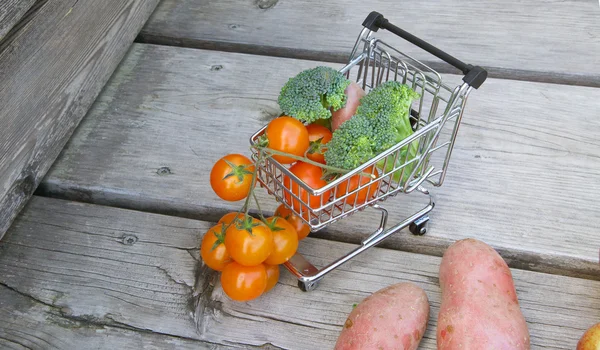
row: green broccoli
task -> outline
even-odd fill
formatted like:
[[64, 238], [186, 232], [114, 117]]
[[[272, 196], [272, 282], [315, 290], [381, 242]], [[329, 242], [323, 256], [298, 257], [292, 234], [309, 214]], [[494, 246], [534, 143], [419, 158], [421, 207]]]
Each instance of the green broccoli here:
[[[401, 141], [413, 133], [409, 118], [410, 107], [413, 100], [420, 96], [408, 86], [395, 81], [389, 81], [378, 86], [361, 99], [360, 104], [354, 116], [334, 131], [331, 141], [327, 144], [328, 148], [324, 154], [326, 163], [331, 166], [350, 170], [355, 168]], [[418, 146], [418, 142], [412, 142], [410, 146], [405, 146], [401, 151], [401, 156], [396, 160], [396, 165], [392, 156], [388, 160], [385, 171], [390, 171], [395, 167], [415, 157]], [[405, 178], [414, 167], [415, 162], [405, 170]], [[394, 174], [395, 181], [400, 179], [401, 170]], [[383, 168], [384, 159], [377, 164]]]
[[289, 79], [283, 87], [278, 98], [278, 103], [283, 113], [290, 116], [307, 123], [311, 123], [321, 119], [330, 119], [332, 115], [331, 110], [336, 111], [345, 106], [347, 98], [344, 91], [351, 82], [343, 74], [332, 68], [323, 66], [319, 66], [314, 68], [305, 70], [301, 72], [294, 77]]
[[[381, 169], [385, 165], [384, 172], [391, 172], [395, 168], [399, 167], [403, 164], [408, 162], [414, 159], [417, 153], [419, 146], [419, 141], [413, 141], [409, 145], [405, 146], [400, 149], [400, 153], [397, 158], [393, 154], [379, 161], [377, 164]], [[401, 181], [400, 177], [402, 174], [402, 180], [406, 181], [408, 177], [415, 167], [419, 161], [413, 161], [412, 163], [397, 171], [393, 173], [392, 177], [394, 181]], [[404, 174], [401, 173], [404, 169]], [[385, 161], [387, 158], [387, 164]]]
[[[401, 141], [413, 133], [409, 118], [410, 108], [412, 101], [420, 96], [413, 90], [409, 86], [396, 81], [388, 81], [374, 89], [362, 99], [356, 113], [358, 115], [363, 114], [370, 118], [376, 120], [382, 118], [389, 119], [396, 133], [396, 138], [394, 144]], [[379, 151], [382, 151], [390, 147], [383, 144]]]
[[342, 124], [333, 134], [332, 138], [327, 144], [327, 149], [324, 153], [326, 164], [334, 167], [346, 169], [354, 169], [377, 154], [373, 152], [377, 147], [376, 135], [378, 131], [385, 133], [388, 129], [379, 130], [373, 127], [370, 120], [365, 115], [356, 115]]

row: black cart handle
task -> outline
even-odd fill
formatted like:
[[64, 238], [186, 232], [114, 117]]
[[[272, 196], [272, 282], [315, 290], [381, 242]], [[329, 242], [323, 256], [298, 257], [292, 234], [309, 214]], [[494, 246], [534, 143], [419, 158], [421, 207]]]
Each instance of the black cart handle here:
[[487, 78], [487, 71], [481, 67], [467, 64], [443, 51], [421, 39], [390, 23], [383, 15], [373, 10], [366, 18], [363, 23], [363, 26], [376, 33], [380, 28], [385, 29], [395, 34], [421, 48], [457, 68], [465, 74], [463, 81], [476, 89], [480, 87]]

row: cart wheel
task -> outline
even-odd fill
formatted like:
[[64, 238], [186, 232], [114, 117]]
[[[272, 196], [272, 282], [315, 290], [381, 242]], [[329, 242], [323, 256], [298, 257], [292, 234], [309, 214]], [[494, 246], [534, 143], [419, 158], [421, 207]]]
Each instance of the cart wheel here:
[[410, 232], [414, 235], [422, 235], [426, 234], [427, 230], [427, 226], [429, 219], [427, 215], [416, 220], [412, 223], [410, 224], [409, 228]]
[[306, 292], [311, 291], [316, 289], [318, 285], [320, 280], [315, 281], [311, 282], [306, 282], [299, 280], [298, 281], [298, 287], [304, 292]]

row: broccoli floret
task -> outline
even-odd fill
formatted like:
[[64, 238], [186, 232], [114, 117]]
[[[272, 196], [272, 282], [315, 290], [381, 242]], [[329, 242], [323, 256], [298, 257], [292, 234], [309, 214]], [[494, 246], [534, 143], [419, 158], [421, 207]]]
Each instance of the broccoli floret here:
[[326, 163], [331, 166], [346, 169], [352, 169], [358, 166], [375, 155], [373, 152], [376, 144], [375, 137], [375, 133], [368, 118], [363, 115], [362, 116], [356, 115], [344, 123], [333, 133], [333, 137], [327, 144], [327, 149], [324, 154]]
[[[382, 84], [374, 89], [361, 99], [360, 104], [354, 116], [339, 127], [333, 134], [324, 154], [326, 163], [331, 166], [350, 170], [355, 168], [401, 141], [413, 133], [409, 118], [410, 106], [413, 100], [420, 96], [408, 86], [394, 81], [390, 81]], [[408, 151], [408, 161], [416, 156], [417, 142], [412, 142], [410, 148], [406, 146], [401, 150], [402, 155], [396, 162], [403, 162], [407, 160], [405, 156]], [[395, 165], [393, 159], [390, 159], [386, 167], [389, 172]], [[399, 177], [400, 171], [395, 176]], [[382, 166], [383, 161], [378, 165]]]
[[332, 115], [331, 110], [336, 111], [345, 106], [347, 98], [344, 91], [351, 82], [343, 74], [332, 68], [323, 66], [319, 66], [311, 69], [304, 70], [294, 77], [289, 79], [283, 87], [280, 93], [278, 100], [279, 105], [283, 113], [290, 116], [307, 123], [311, 123], [319, 119], [329, 119]]
[[[399, 142], [409, 136], [413, 133], [409, 118], [410, 106], [413, 100], [419, 97], [419, 94], [412, 90], [409, 86], [396, 81], [388, 81], [374, 89], [362, 99], [356, 113], [357, 115], [363, 114], [372, 119], [376, 119], [380, 118], [389, 119], [395, 129], [396, 135], [395, 143]], [[381, 151], [390, 147], [386, 145], [383, 145]]]
[[357, 167], [373, 157], [381, 151], [394, 145], [396, 136], [394, 129], [389, 118], [371, 118], [363, 114], [357, 114], [350, 119], [342, 124], [333, 134], [332, 138], [327, 144], [327, 149], [324, 154], [326, 163], [331, 166], [346, 169], [353, 169]]

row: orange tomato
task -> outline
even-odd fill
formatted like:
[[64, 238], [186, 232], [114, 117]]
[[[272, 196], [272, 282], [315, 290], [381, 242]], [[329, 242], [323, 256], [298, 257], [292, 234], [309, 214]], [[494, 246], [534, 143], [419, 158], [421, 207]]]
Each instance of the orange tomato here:
[[200, 249], [201, 257], [205, 264], [215, 271], [222, 271], [227, 263], [231, 262], [231, 258], [226, 249], [224, 242], [224, 232], [222, 232], [222, 224], [215, 225], [207, 231], [202, 240]]
[[279, 265], [272, 265], [264, 264], [266, 269], [267, 277], [267, 285], [264, 292], [262, 293], [265, 293], [272, 289], [277, 283], [280, 275], [280, 272]]
[[[297, 182], [292, 182], [290, 178], [284, 175], [283, 180], [284, 186], [290, 191], [284, 191], [284, 197], [287, 204], [292, 206], [296, 211], [301, 213], [304, 218], [309, 218], [307, 206], [312, 209], [317, 209], [322, 205], [328, 202], [330, 195], [330, 191], [327, 191], [321, 195], [310, 195], [306, 190], [299, 186]], [[323, 174], [320, 167], [304, 162], [298, 162], [290, 167], [289, 171], [313, 189], [319, 189], [328, 184], [321, 178]], [[299, 200], [292, 196], [293, 194], [301, 200]]]
[[223, 223], [226, 225], [227, 225], [231, 222], [237, 217], [238, 219], [243, 220], [244, 216], [244, 213], [232, 212], [226, 214], [217, 222], [219, 223]]
[[250, 266], [260, 264], [266, 260], [273, 250], [273, 235], [271, 231], [266, 225], [259, 221], [248, 216], [243, 222], [231, 225], [226, 231], [225, 240], [225, 246], [232, 259], [238, 263], [245, 266]]
[[[342, 197], [348, 193], [357, 190], [361, 186], [368, 184], [371, 180], [368, 176], [361, 176], [360, 174], [354, 176], [337, 186], [336, 199]], [[356, 204], [363, 204], [369, 199], [371, 199], [375, 196], [378, 189], [378, 182], [373, 182], [373, 183], [351, 194], [345, 199], [347, 204], [354, 205], [356, 199]], [[372, 166], [364, 170], [364, 173], [373, 174], [378, 177], [378, 171]]]
[[320, 163], [325, 164], [324, 152], [326, 151], [326, 147], [323, 147], [332, 139], [332, 133], [327, 127], [317, 124], [311, 124], [306, 127], [308, 132], [309, 142], [309, 146], [307, 154], [307, 158]]
[[[268, 148], [298, 156], [303, 156], [309, 146], [308, 131], [302, 122], [292, 117], [286, 116], [282, 116], [272, 120], [268, 125], [265, 131], [265, 134], [268, 140]], [[273, 155], [272, 158], [283, 164], [290, 164], [296, 161], [294, 158], [280, 155]]]
[[267, 220], [268, 226], [271, 230], [273, 235], [273, 241], [274, 245], [271, 253], [265, 261], [266, 264], [273, 265], [281, 264], [287, 261], [295, 254], [298, 247], [298, 236], [293, 226], [283, 218], [276, 216], [265, 219]]
[[247, 301], [257, 298], [263, 294], [267, 286], [267, 274], [265, 265], [261, 264], [250, 266], [244, 266], [234, 261], [227, 264], [224, 268], [221, 274], [221, 284], [224, 291], [230, 298], [236, 301]]
[[252, 181], [252, 174], [255, 169], [253, 162], [245, 156], [240, 154], [229, 154], [219, 159], [214, 165], [210, 174], [210, 183], [213, 190], [221, 199], [228, 201], [237, 201], [246, 198], [250, 190]]
[[303, 221], [300, 217], [294, 214], [294, 212], [287, 208], [284, 204], [280, 204], [276, 210], [274, 214], [283, 218], [287, 221], [294, 227], [296, 231], [298, 236], [298, 240], [302, 240], [308, 236], [310, 232], [310, 226]]

